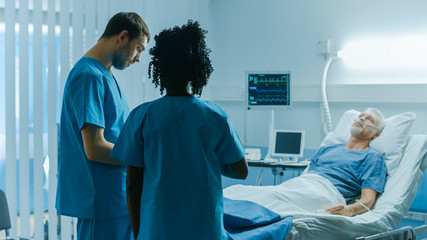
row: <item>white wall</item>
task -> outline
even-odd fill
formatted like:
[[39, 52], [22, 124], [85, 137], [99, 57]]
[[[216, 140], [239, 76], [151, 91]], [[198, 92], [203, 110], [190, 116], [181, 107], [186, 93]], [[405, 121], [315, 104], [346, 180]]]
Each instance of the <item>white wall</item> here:
[[[149, 26], [153, 37], [162, 29], [185, 23], [190, 18], [200, 21], [202, 27], [209, 31], [207, 40], [210, 47], [214, 70], [204, 97], [215, 101], [227, 110], [241, 138], [249, 145], [267, 146], [270, 111], [246, 111], [247, 126], [245, 139], [245, 105], [242, 93], [245, 81], [245, 71], [282, 71], [291, 71], [294, 90], [294, 104], [291, 110], [275, 112], [276, 127], [284, 129], [306, 129], [306, 148], [317, 148], [321, 140], [319, 115], [320, 83], [325, 60], [317, 51], [317, 41], [331, 39], [332, 51], [336, 51], [352, 40], [368, 38], [392, 38], [408, 36], [427, 36], [427, 16], [423, 11], [427, 6], [427, 2], [422, 0], [406, 1], [401, 0], [355, 1], [325, 0], [321, 1], [305, 0], [271, 0], [267, 1], [253, 0], [219, 0], [203, 1], [189, 0], [183, 1], [145, 0], [142, 13]], [[427, 69], [394, 69], [368, 70], [352, 69], [344, 65], [339, 59], [331, 64], [328, 79], [328, 93], [331, 101], [330, 106], [334, 125], [345, 110], [352, 108], [362, 110], [369, 106], [378, 107], [387, 116], [407, 111], [414, 111], [418, 116], [411, 133], [426, 133], [426, 114], [427, 98], [422, 94], [427, 84]], [[146, 51], [141, 62], [127, 70], [116, 73], [132, 108], [144, 101], [152, 100], [160, 96], [158, 89], [154, 89], [147, 75], [149, 55]], [[417, 83], [420, 85], [407, 85], [410, 83]], [[149, 46], [154, 44], [153, 38]]]
[[[427, 1], [350, 1], [329, 0], [321, 1], [304, 0], [282, 1], [277, 0], [267, 1], [246, 0], [232, 1], [221, 0], [213, 1], [209, 9], [211, 16], [214, 42], [212, 47], [215, 70], [211, 82], [223, 86], [244, 86], [245, 70], [291, 70], [294, 87], [294, 107], [291, 111], [276, 112], [276, 128], [293, 129], [305, 129], [307, 133], [307, 148], [316, 148], [320, 142], [319, 98], [320, 82], [325, 61], [321, 55], [317, 54], [316, 47], [319, 40], [331, 39], [333, 51], [340, 50], [349, 40], [373, 37], [402, 37], [402, 35], [426, 35], [427, 16], [420, 9], [427, 8]], [[347, 109], [354, 108], [361, 110], [372, 105], [381, 109], [387, 117], [405, 111], [414, 111], [418, 117], [413, 129], [413, 133], [425, 133], [426, 111], [427, 102], [422, 97], [413, 99], [411, 86], [399, 85], [400, 96], [396, 96], [396, 100], [387, 96], [397, 90], [391, 86], [376, 85], [373, 92], [368, 90], [371, 86], [363, 85], [357, 88], [358, 93], [353, 90], [355, 86], [346, 84], [396, 83], [417, 82], [427, 83], [427, 71], [410, 69], [362, 70], [349, 69], [338, 60], [331, 64], [328, 80], [336, 88], [329, 88], [329, 95], [333, 101], [330, 105], [334, 124], [338, 121], [339, 116]], [[267, 145], [269, 111], [255, 111], [247, 113], [247, 145]], [[239, 132], [243, 137], [243, 102], [220, 102], [230, 113]], [[354, 95], [351, 102], [347, 102], [348, 93]], [[383, 95], [385, 100], [375, 98], [375, 94]], [[413, 76], [412, 72], [417, 72], [419, 75]]]

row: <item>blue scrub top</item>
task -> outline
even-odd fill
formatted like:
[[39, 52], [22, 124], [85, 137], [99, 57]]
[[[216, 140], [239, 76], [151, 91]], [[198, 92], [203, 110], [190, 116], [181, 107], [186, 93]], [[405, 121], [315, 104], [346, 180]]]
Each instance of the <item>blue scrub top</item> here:
[[234, 163], [244, 158], [244, 151], [237, 134], [223, 109], [213, 103], [200, 100], [194, 97], [170, 97], [166, 96], [152, 102], [143, 104], [132, 111], [112, 152], [111, 156], [129, 165], [143, 168], [143, 190], [141, 198], [140, 225], [140, 231], [137, 239], [226, 239], [226, 235], [223, 225], [223, 209], [221, 175], [220, 165]]
[[125, 187], [126, 167], [110, 165], [88, 160], [84, 150], [81, 129], [85, 123], [92, 124], [104, 128], [104, 136], [107, 141], [115, 143], [129, 113], [128, 104], [115, 79], [105, 67], [94, 58], [83, 58], [78, 61], [70, 72], [64, 90], [60, 126], [59, 149], [59, 168], [56, 207], [60, 214], [74, 217], [90, 219], [102, 219], [122, 216], [128, 214], [127, 209]]
[[315, 173], [327, 179], [332, 183], [348, 202], [361, 194], [361, 189], [366, 188], [372, 189], [381, 194], [384, 190], [386, 179], [386, 166], [382, 154], [371, 148], [364, 150], [350, 150], [346, 149], [344, 144], [335, 144], [337, 145], [325, 146], [320, 148], [312, 159], [310, 165], [310, 173]]

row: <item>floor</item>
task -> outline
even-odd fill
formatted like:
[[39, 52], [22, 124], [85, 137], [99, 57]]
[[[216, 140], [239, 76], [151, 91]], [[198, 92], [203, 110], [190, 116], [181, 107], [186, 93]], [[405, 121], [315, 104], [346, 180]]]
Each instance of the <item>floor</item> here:
[[[395, 228], [398, 229], [405, 226], [411, 226], [415, 228], [415, 227], [427, 224], [427, 220], [426, 218], [426, 222], [413, 220], [405, 219]], [[423, 235], [421, 236], [417, 236], [417, 240], [423, 240], [421, 239], [427, 240], [427, 235]], [[0, 239], [5, 239], [5, 233], [4, 231], [0, 231]], [[31, 231], [33, 231], [33, 219], [32, 219], [31, 220]], [[19, 216], [18, 219], [18, 230], [19, 228], [19, 221]], [[32, 217], [31, 215], [31, 219]]]

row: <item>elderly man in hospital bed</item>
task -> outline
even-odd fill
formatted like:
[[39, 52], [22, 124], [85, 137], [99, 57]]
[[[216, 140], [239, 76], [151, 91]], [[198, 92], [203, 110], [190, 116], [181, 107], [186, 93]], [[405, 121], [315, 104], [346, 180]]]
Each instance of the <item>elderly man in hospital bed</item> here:
[[378, 195], [384, 191], [386, 176], [386, 167], [382, 154], [369, 147], [370, 142], [379, 136], [385, 125], [385, 121], [381, 112], [374, 108], [368, 108], [355, 119], [351, 128], [351, 136], [346, 144], [339, 144], [320, 147], [312, 159], [307, 173], [276, 186], [251, 186], [235, 185], [224, 190], [224, 197], [236, 200], [248, 200], [259, 204], [283, 216], [291, 215], [319, 213], [352, 216], [357, 215], [372, 209]]

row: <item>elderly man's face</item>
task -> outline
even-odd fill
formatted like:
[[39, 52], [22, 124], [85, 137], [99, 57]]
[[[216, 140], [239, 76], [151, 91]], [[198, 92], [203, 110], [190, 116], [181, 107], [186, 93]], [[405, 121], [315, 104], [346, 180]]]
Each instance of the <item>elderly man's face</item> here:
[[373, 139], [376, 134], [377, 134], [379, 130], [378, 126], [379, 122], [379, 117], [375, 114], [371, 112], [363, 112], [356, 118], [351, 128], [351, 135], [356, 137], [360, 139]]

